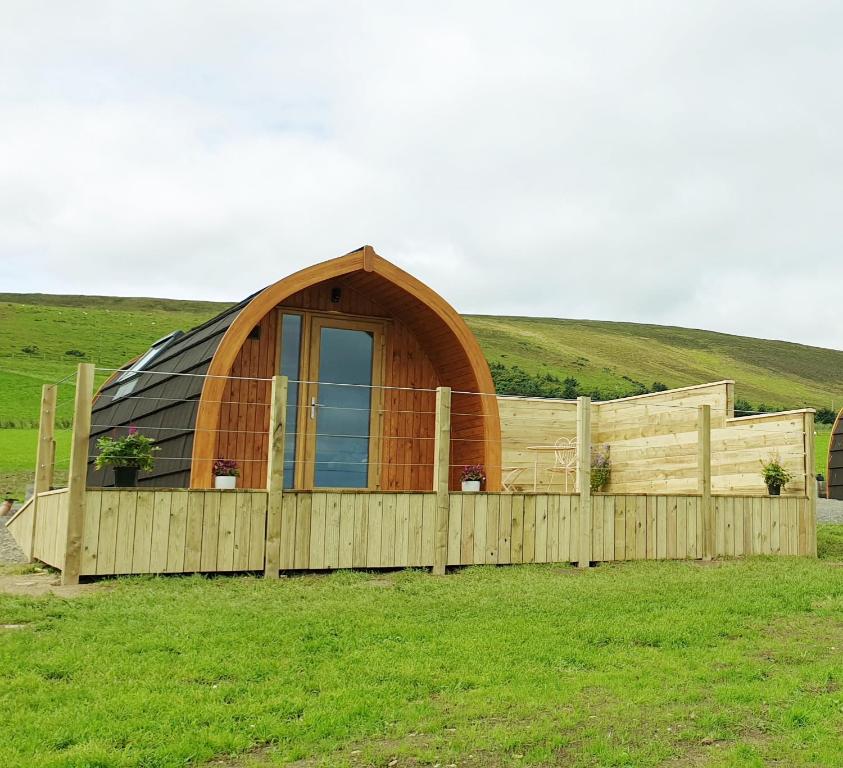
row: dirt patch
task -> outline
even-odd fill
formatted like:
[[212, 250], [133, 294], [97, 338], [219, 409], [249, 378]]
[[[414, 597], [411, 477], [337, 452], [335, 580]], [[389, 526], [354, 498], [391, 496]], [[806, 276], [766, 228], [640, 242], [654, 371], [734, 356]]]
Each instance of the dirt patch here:
[[44, 570], [39, 570], [31, 573], [10, 572], [0, 573], [0, 593], [33, 597], [49, 594], [67, 598], [77, 597], [101, 590], [106, 586], [104, 582], [66, 586], [62, 586], [60, 576], [55, 573]]
[[216, 758], [205, 764], [209, 768], [259, 768], [270, 765], [270, 759], [274, 749], [270, 746], [266, 745], [254, 748], [248, 752], [235, 757]]

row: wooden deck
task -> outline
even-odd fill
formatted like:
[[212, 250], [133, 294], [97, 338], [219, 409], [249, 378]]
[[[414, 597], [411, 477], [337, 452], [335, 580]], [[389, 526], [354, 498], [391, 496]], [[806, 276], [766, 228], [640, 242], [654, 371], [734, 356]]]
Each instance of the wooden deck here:
[[[578, 495], [544, 494], [448, 494], [446, 565], [594, 562], [653, 559], [699, 559], [705, 555], [705, 508], [701, 495], [593, 495], [590, 510], [583, 509]], [[80, 562], [81, 575], [263, 571], [265, 567], [269, 492], [253, 490], [88, 490], [86, 494]], [[280, 565], [281, 572], [354, 568], [433, 567], [436, 562], [437, 493], [284, 492], [281, 506]], [[815, 513], [810, 498], [780, 497], [714, 496], [710, 510], [715, 558], [753, 554], [815, 555]], [[9, 528], [31, 557], [60, 569], [64, 568], [68, 502], [66, 489], [39, 495], [38, 500], [10, 522]]]

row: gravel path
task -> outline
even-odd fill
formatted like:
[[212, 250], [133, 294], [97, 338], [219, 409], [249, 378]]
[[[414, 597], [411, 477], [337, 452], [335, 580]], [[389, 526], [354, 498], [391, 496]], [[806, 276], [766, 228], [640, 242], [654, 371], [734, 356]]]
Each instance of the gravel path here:
[[25, 563], [28, 561], [18, 546], [11, 534], [6, 528], [6, 523], [9, 517], [0, 517], [0, 565], [11, 564]]
[[833, 523], [843, 524], [843, 501], [838, 500], [818, 499], [817, 506], [817, 518], [818, 522]]

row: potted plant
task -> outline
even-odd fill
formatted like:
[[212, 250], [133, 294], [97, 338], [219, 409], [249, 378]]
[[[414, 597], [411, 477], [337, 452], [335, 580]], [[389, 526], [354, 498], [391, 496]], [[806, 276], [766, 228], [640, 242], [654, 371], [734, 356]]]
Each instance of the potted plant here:
[[154, 440], [138, 432], [137, 427], [131, 426], [125, 436], [117, 438], [107, 437], [100, 437], [97, 442], [99, 453], [96, 458], [96, 469], [102, 469], [108, 466], [112, 467], [114, 471], [114, 486], [119, 487], [135, 487], [139, 470], [150, 471], [154, 465], [154, 454], [161, 449], [154, 445]]
[[777, 455], [772, 457], [766, 462], [762, 462], [762, 476], [767, 487], [770, 496], [779, 496], [783, 487], [794, 478], [782, 465]]
[[226, 489], [231, 490], [236, 488], [236, 481], [239, 474], [239, 470], [237, 462], [233, 460], [219, 459], [214, 462], [213, 471], [215, 478], [215, 489]]
[[485, 480], [485, 476], [482, 465], [470, 465], [464, 467], [461, 473], [461, 487], [463, 492], [479, 492], [481, 488], [481, 483]]
[[598, 449], [593, 452], [591, 460], [590, 489], [593, 493], [600, 491], [608, 484], [611, 476], [611, 463], [609, 450], [609, 446], [605, 445], [602, 449]]

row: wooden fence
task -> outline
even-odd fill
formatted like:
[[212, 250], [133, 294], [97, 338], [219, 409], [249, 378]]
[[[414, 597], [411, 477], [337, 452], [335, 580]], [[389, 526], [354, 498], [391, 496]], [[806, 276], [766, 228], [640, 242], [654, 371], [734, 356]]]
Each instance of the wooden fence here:
[[[702, 496], [593, 495], [590, 525], [577, 495], [545, 494], [448, 494], [446, 561], [448, 565], [581, 562], [583, 539], [588, 545], [587, 559], [593, 562], [653, 559], [699, 559], [705, 555], [705, 516]], [[87, 490], [81, 550], [81, 575], [264, 571], [268, 491], [164, 490]], [[281, 512], [280, 571], [364, 568], [431, 567], [435, 564], [437, 493], [303, 492], [284, 492]], [[750, 554], [810, 555], [815, 552], [815, 523], [807, 497], [712, 497], [711, 521], [714, 527], [715, 556], [729, 557]], [[60, 491], [40, 495], [32, 557], [62, 569], [68, 492]], [[19, 531], [33, 520], [26, 513], [11, 522]], [[590, 536], [580, 537], [583, 525], [590, 526]]]
[[7, 524], [9, 530], [27, 556], [48, 564], [59, 569], [63, 569], [65, 560], [65, 536], [67, 525], [69, 492], [67, 488], [40, 493], [22, 508]]

